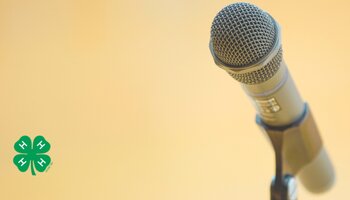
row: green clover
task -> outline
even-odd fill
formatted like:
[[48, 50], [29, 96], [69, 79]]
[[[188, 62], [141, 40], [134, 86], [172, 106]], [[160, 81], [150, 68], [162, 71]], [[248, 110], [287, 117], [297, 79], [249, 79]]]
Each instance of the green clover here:
[[40, 172], [44, 172], [51, 162], [51, 158], [47, 155], [44, 154], [50, 150], [50, 146], [49, 142], [47, 142], [43, 136], [39, 136], [35, 137], [33, 144], [33, 146], [30, 137], [26, 136], [23, 136], [15, 143], [14, 148], [19, 154], [16, 155], [13, 160], [14, 163], [21, 172], [26, 172], [28, 169], [30, 164], [31, 168], [31, 172], [34, 177], [36, 174], [34, 168], [38, 171]]

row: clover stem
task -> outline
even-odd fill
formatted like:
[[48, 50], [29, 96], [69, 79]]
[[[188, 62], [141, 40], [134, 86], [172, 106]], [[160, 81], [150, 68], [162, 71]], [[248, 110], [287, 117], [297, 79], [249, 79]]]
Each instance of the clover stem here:
[[32, 161], [34, 160], [30, 161], [31, 168], [31, 172], [33, 176], [37, 176], [36, 175], [34, 168], [34, 161]]

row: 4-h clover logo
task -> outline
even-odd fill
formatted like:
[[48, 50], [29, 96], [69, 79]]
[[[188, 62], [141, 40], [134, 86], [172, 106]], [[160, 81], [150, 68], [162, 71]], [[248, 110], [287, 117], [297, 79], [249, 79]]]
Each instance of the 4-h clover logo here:
[[44, 154], [46, 153], [50, 150], [50, 146], [49, 142], [47, 142], [43, 136], [36, 136], [32, 144], [31, 138], [27, 136], [23, 136], [15, 143], [14, 148], [19, 154], [16, 155], [13, 160], [14, 163], [21, 172], [26, 172], [30, 165], [32, 175], [36, 176], [35, 169], [40, 172], [44, 172], [51, 163], [51, 159], [48, 155]]

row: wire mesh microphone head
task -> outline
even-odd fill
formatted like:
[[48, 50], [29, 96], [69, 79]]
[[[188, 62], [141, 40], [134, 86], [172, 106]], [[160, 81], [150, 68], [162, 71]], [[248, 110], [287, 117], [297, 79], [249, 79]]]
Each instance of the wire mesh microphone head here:
[[254, 5], [246, 3], [235, 3], [223, 8], [216, 16], [212, 24], [211, 31], [211, 37], [213, 44], [214, 50], [219, 59], [225, 63], [237, 67], [242, 67], [256, 62], [265, 56], [266, 56], [273, 46], [275, 39], [275, 32], [276, 34], [274, 23], [269, 15]]
[[[246, 68], [258, 62], [259, 62], [267, 56], [275, 46], [276, 40], [278, 36], [278, 31], [275, 22], [271, 16], [259, 8], [251, 4], [245, 3], [235, 3], [224, 8], [215, 16], [211, 29], [211, 42], [212, 50], [216, 57], [223, 64], [233, 69], [241, 69]], [[255, 84], [269, 79], [278, 70], [278, 66], [275, 64], [279, 64], [281, 59], [274, 58], [274, 63], [268, 63], [269, 67], [256, 73], [240, 74], [230, 73], [233, 77], [241, 82], [248, 84]], [[280, 58], [282, 57], [282, 51], [281, 48], [278, 52]]]

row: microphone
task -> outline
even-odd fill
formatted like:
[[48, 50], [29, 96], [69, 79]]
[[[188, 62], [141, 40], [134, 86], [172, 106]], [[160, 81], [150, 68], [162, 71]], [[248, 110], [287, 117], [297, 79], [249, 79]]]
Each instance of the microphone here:
[[270, 15], [254, 5], [247, 3], [237, 3], [226, 6], [214, 18], [211, 28], [211, 36], [209, 46], [216, 65], [223, 69], [236, 80], [240, 82], [244, 91], [250, 98], [257, 111], [256, 121], [263, 131], [268, 132], [287, 130], [284, 138], [283, 155], [284, 163], [283, 167], [285, 171], [298, 177], [305, 187], [311, 192], [318, 193], [328, 190], [333, 185], [335, 178], [333, 167], [326, 151], [309, 107], [302, 99], [287, 68], [283, 55], [281, 44], [280, 28], [278, 24]]

